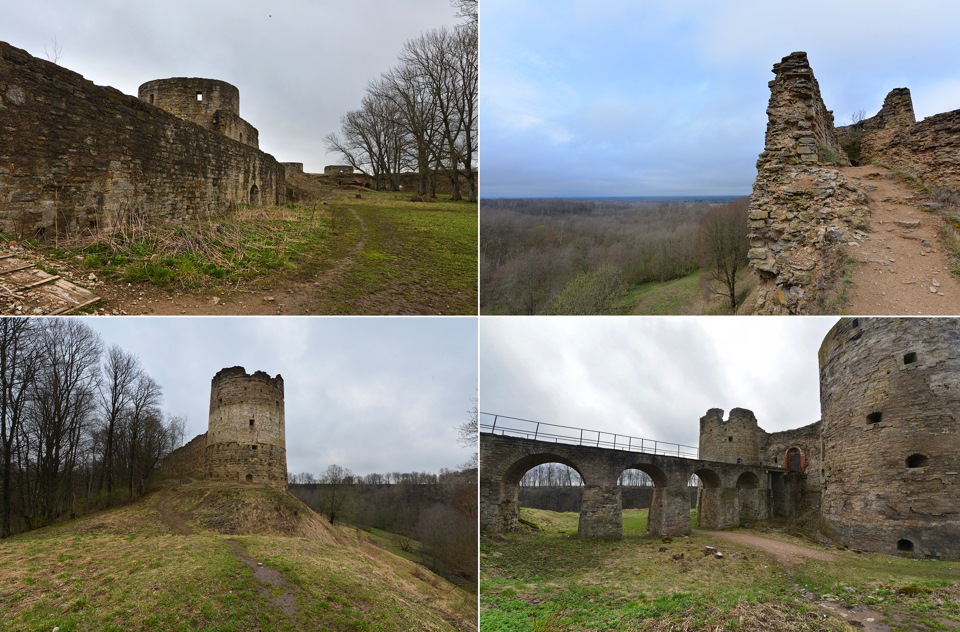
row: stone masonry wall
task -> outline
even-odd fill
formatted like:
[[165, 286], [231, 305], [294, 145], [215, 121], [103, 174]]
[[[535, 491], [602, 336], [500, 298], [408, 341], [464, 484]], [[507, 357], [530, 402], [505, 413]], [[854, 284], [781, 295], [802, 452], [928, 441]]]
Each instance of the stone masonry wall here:
[[960, 414], [960, 324], [954, 319], [853, 319], [842, 319], [825, 338], [820, 350], [823, 462], [824, 469], [822, 515], [831, 525], [832, 535], [842, 543], [860, 549], [930, 558], [960, 559]]
[[206, 453], [206, 477], [286, 487], [284, 396], [282, 376], [273, 378], [260, 370], [248, 376], [242, 366], [220, 370], [212, 380], [209, 425]]
[[749, 213], [750, 264], [759, 278], [755, 311], [761, 314], [801, 314], [821, 312], [842, 275], [843, 249], [849, 234], [867, 223], [866, 195], [839, 173], [837, 167], [849, 163], [839, 144], [832, 113], [825, 106], [805, 52], [790, 54], [772, 68], [776, 78], [770, 82], [771, 96], [767, 110], [768, 118], [765, 147], [757, 162], [758, 174], [754, 184]]
[[[908, 173], [927, 183], [960, 189], [960, 109], [928, 117], [918, 123], [915, 118], [910, 92], [907, 88], [896, 88], [888, 94], [879, 113], [861, 123], [861, 162], [885, 165], [890, 168]], [[849, 133], [850, 127], [839, 130], [844, 133]]]
[[252, 194], [260, 204], [270, 205], [285, 202], [284, 169], [272, 156], [109, 87], [100, 87], [72, 72], [0, 41], [0, 179], [0, 232], [23, 238], [98, 231], [134, 217], [184, 219], [230, 210], [238, 203], [250, 202]]
[[207, 434], [203, 433], [169, 454], [162, 461], [158, 469], [158, 478], [163, 479], [183, 479], [187, 478], [202, 479], [205, 475], [205, 455]]

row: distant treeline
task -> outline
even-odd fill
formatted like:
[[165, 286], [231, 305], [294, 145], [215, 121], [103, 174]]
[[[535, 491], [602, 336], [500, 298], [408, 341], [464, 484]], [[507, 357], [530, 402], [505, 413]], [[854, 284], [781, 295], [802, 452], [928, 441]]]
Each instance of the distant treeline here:
[[[524, 507], [561, 512], [579, 512], [581, 504], [583, 490], [583, 486], [556, 486], [552, 487], [521, 487], [519, 497], [520, 505]], [[632, 487], [621, 487], [622, 509], [636, 509], [649, 508], [653, 494], [653, 486], [636, 486]], [[698, 487], [689, 487], [689, 494], [692, 509], [697, 506]]]
[[706, 265], [703, 232], [706, 218], [719, 209], [735, 206], [742, 219], [743, 236], [746, 232], [746, 202], [738, 201], [725, 204], [703, 201], [661, 201], [534, 199], [495, 199], [481, 201], [480, 222], [480, 258], [481, 312], [489, 313], [531, 314], [550, 313], [612, 313], [616, 302], [628, 287], [651, 282], [663, 282], [686, 276]]

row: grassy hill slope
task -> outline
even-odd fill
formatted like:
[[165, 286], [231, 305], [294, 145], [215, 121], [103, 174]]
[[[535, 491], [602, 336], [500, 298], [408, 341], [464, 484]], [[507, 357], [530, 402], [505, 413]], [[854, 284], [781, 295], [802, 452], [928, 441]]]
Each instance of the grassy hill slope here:
[[195, 483], [161, 490], [134, 504], [24, 534], [0, 542], [0, 606], [5, 630], [173, 630], [476, 630], [476, 598], [412, 562], [386, 552], [366, 533], [328, 523], [290, 495], [272, 490]]

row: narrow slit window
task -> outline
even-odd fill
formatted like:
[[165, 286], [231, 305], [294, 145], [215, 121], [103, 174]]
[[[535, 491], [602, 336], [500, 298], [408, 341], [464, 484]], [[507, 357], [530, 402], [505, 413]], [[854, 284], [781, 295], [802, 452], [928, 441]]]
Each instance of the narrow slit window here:
[[198, 91], [197, 93], [196, 91], [196, 100], [199, 102], [203, 101], [203, 97], [202, 92]]
[[733, 442], [733, 438], [732, 436], [728, 436], [728, 442]]
[[917, 359], [917, 352], [909, 352], [904, 355], [903, 360], [905, 365], [915, 363]]

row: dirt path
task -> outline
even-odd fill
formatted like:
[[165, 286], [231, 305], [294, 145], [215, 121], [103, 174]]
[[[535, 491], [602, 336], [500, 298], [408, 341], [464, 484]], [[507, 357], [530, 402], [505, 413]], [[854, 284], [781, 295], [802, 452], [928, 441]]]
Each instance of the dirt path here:
[[[784, 542], [745, 532], [731, 532], [696, 530], [697, 535], [713, 537], [758, 549], [770, 553], [782, 564], [789, 566], [797, 565], [808, 559], [814, 559], [833, 562], [838, 560], [837, 556], [818, 549]], [[812, 603], [841, 617], [855, 627], [871, 632], [889, 632], [890, 628], [882, 622], [884, 614], [858, 605], [853, 608], [846, 607], [841, 596], [829, 595], [815, 595], [801, 589], [803, 596]]]
[[182, 535], [192, 535], [193, 531], [186, 525], [180, 516], [166, 505], [166, 498], [162, 497], [158, 503], [157, 508], [163, 519], [171, 529]]
[[96, 291], [104, 298], [95, 313], [119, 315], [281, 315], [285, 314], [304, 315], [315, 313], [321, 298], [328, 289], [337, 285], [344, 274], [352, 268], [365, 245], [369, 228], [355, 208], [346, 208], [360, 227], [361, 237], [345, 257], [341, 258], [332, 268], [318, 274], [312, 279], [304, 281], [286, 281], [280, 286], [269, 289], [250, 289], [242, 284], [198, 292], [159, 289], [150, 285], [134, 286], [130, 284], [99, 280], [95, 282]]
[[836, 561], [836, 556], [820, 550], [762, 537], [751, 533], [716, 531], [696, 530], [695, 533], [706, 536], [719, 538], [765, 551], [772, 554], [778, 561], [784, 564], [798, 564], [809, 558], [827, 561]]
[[[297, 600], [282, 573], [257, 562], [245, 553], [239, 542], [231, 539], [229, 541], [232, 552], [236, 558], [252, 569], [255, 578], [259, 583], [258, 592], [272, 602], [286, 617], [292, 617], [297, 611]], [[283, 589], [274, 597], [274, 588]]]
[[883, 168], [867, 166], [842, 169], [842, 173], [867, 190], [872, 212], [870, 230], [857, 234], [858, 239], [849, 243], [848, 254], [857, 261], [852, 267], [852, 282], [844, 312], [848, 314], [879, 315], [960, 315], [960, 279], [952, 273], [951, 259], [943, 250], [937, 239], [940, 221], [934, 214], [920, 210], [920, 201], [901, 178]]

